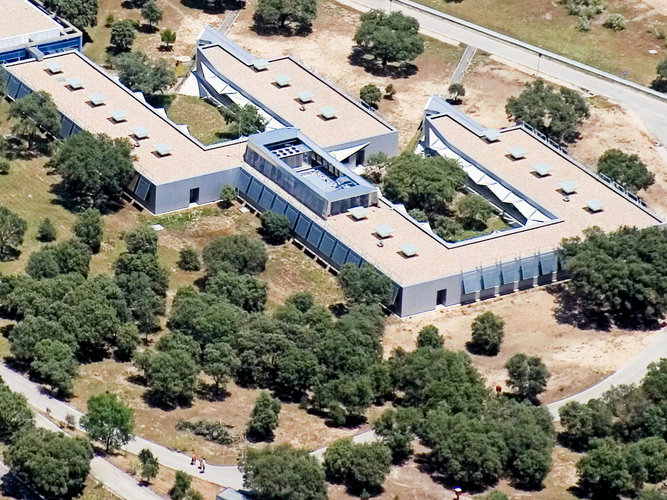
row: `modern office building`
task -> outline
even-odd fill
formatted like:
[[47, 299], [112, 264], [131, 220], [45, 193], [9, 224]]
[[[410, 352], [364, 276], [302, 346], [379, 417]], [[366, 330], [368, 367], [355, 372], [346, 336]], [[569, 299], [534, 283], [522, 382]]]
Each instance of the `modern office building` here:
[[[443, 241], [426, 224], [415, 221], [404, 208], [382, 197], [378, 189], [353, 172], [364, 151], [396, 154], [396, 131], [368, 110], [290, 58], [262, 61], [238, 54], [241, 49], [208, 33], [209, 39], [198, 48], [197, 83], [203, 95], [221, 102], [252, 103], [271, 118], [266, 132], [206, 147], [188, 134], [187, 128], [169, 121], [165, 113], [148, 105], [140, 93], [133, 93], [77, 51], [8, 64], [10, 97], [19, 98], [34, 90], [48, 91], [62, 114], [61, 136], [66, 137], [83, 129], [133, 141], [136, 175], [128, 187], [129, 195], [152, 213], [159, 214], [217, 200], [223, 184], [235, 185], [240, 197], [259, 211], [271, 210], [289, 217], [295, 241], [335, 269], [346, 263], [370, 263], [394, 283], [394, 310], [402, 317], [446, 306], [474, 301], [562, 278], [556, 251], [563, 238], [577, 236], [593, 225], [609, 231], [624, 226], [648, 227], [662, 222], [640, 200], [615, 183], [586, 169], [557, 145], [524, 125], [498, 130], [486, 129], [436, 96], [425, 106], [423, 152], [455, 159], [467, 175], [467, 188], [485, 197], [511, 224], [509, 229], [457, 242]], [[340, 152], [359, 148], [348, 156]]]
[[82, 36], [80, 32], [66, 21], [50, 14], [42, 7], [40, 3], [27, 0], [3, 0], [0, 4], [2, 11], [0, 17], [0, 63], [8, 63], [32, 58], [39, 59], [47, 55], [74, 49], [81, 50], [82, 44]]

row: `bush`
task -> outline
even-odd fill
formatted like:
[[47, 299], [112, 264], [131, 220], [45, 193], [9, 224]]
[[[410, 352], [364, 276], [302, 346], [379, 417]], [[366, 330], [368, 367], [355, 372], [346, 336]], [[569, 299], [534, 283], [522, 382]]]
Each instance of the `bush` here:
[[500, 317], [489, 311], [488, 311], [477, 316], [474, 320], [471, 326], [472, 334], [472, 339], [470, 346], [472, 352], [492, 356], [498, 353], [504, 334], [504, 321]]
[[276, 399], [271, 397], [267, 391], [262, 391], [257, 398], [248, 423], [247, 434], [256, 438], [264, 440], [273, 439], [273, 432], [278, 425], [279, 421], [279, 415], [281, 408], [280, 402]]
[[233, 271], [243, 274], [258, 274], [264, 270], [268, 257], [265, 245], [262, 241], [251, 239], [244, 235], [233, 235], [220, 237], [214, 240], [203, 249], [203, 260], [207, 271], [211, 276], [222, 270], [227, 271]]
[[285, 242], [289, 236], [291, 224], [289, 218], [285, 215], [276, 213], [272, 211], [266, 211], [260, 216], [261, 224], [261, 229], [262, 233], [268, 242], [274, 244], [281, 244]]
[[55, 240], [57, 235], [57, 232], [55, 227], [48, 217], [43, 219], [42, 220], [38, 228], [37, 239], [42, 242], [51, 242]]
[[462, 83], [452, 83], [448, 88], [449, 97], [452, 103], [460, 103], [462, 99], [465, 95], [465, 89]]
[[376, 107], [378, 102], [382, 99], [382, 93], [380, 89], [374, 84], [367, 84], [360, 89], [360, 97], [361, 101], [362, 101], [370, 106]]
[[187, 493], [190, 488], [191, 483], [191, 479], [190, 475], [185, 472], [181, 471], [176, 471], [174, 483], [172, 487], [169, 491], [169, 495], [172, 500], [183, 500]]
[[11, 162], [8, 159], [4, 158], [0, 158], [0, 174], [3, 175], [7, 175], [10, 171], [11, 166]]
[[641, 189], [646, 189], [654, 183], [655, 178], [654, 174], [649, 171], [645, 165], [636, 154], [627, 154], [618, 149], [609, 149], [602, 154], [598, 160], [597, 167], [599, 172], [611, 178], [622, 185], [627, 189], [634, 193]]
[[353, 304], [375, 304], [379, 303], [383, 304], [390, 305], [392, 296], [392, 287], [391, 280], [385, 275], [380, 273], [372, 266], [365, 263], [360, 267], [353, 264], [347, 263], [341, 267], [338, 277], [338, 281], [347, 299]]
[[179, 256], [178, 267], [183, 270], [188, 271], [199, 271], [201, 267], [199, 256], [197, 252], [194, 248], [188, 246], [180, 249]]
[[437, 327], [431, 325], [427, 325], [420, 330], [418, 334], [417, 341], [417, 347], [420, 348], [424, 347], [435, 348], [444, 348], [444, 338], [439, 333]]
[[80, 214], [78, 216], [73, 229], [74, 234], [84, 243], [88, 246], [93, 253], [98, 253], [103, 237], [103, 221], [100, 212], [94, 208], [90, 208], [85, 210]]
[[592, 27], [592, 23], [591, 19], [585, 16], [579, 16], [578, 18], [577, 25], [577, 29], [580, 31], [585, 32], [590, 31]]
[[185, 431], [201, 437], [208, 441], [223, 445], [231, 445], [235, 440], [235, 436], [230, 430], [231, 427], [220, 422], [209, 420], [200, 420], [191, 422], [180, 420], [176, 425], [177, 430]]
[[604, 26], [613, 30], [614, 31], [620, 31], [625, 29], [625, 22], [626, 22], [625, 18], [622, 14], [618, 13], [613, 13], [609, 15], [605, 21]]
[[136, 28], [134, 24], [131, 20], [125, 19], [113, 23], [111, 27], [111, 36], [110, 40], [112, 45], [114, 45], [116, 52], [122, 52], [129, 51], [133, 45], [136, 35]]
[[223, 208], [227, 208], [231, 207], [233, 202], [236, 200], [237, 196], [236, 189], [232, 185], [226, 184], [222, 186], [220, 193], [220, 206]]

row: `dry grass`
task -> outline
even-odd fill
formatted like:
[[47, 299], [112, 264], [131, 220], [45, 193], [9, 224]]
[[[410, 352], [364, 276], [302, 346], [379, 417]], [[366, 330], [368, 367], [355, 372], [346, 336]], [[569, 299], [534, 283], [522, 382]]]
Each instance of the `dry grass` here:
[[[152, 58], [162, 57], [174, 62], [178, 56], [193, 56], [197, 36], [205, 24], [219, 25], [222, 21], [223, 14], [210, 14], [188, 6], [178, 0], [156, 0], [163, 11], [163, 18], [158, 25], [159, 29], [169, 28], [177, 33], [177, 39], [172, 51], [164, 52], [160, 50], [161, 41], [159, 31], [148, 32], [144, 27], [137, 32], [133, 50], [140, 50], [146, 53]], [[105, 26], [107, 17], [111, 14], [115, 20], [130, 19], [141, 21], [140, 9], [128, 9], [122, 7], [123, 0], [99, 0], [98, 25], [87, 30], [90, 40], [84, 47], [84, 53], [93, 60], [101, 64], [105, 64], [107, 60], [107, 48], [110, 42], [110, 28]]]
[[360, 87], [373, 82], [382, 90], [391, 82], [397, 92], [393, 100], [382, 100], [377, 111], [399, 130], [399, 150], [405, 148], [413, 137], [422, 117], [422, 106], [430, 94], [443, 91], [462, 53], [462, 49], [431, 39], [426, 39], [426, 51], [414, 61], [417, 70], [415, 74], [403, 77], [393, 76], [377, 76], [367, 72], [362, 67], [351, 65], [348, 57], [352, 51], [354, 34], [359, 21], [359, 13], [328, 0], [318, 1], [318, 16], [313, 25], [313, 32], [306, 37], [258, 36], [252, 29], [252, 17], [257, 0], [250, 0], [227, 35], [252, 53], [265, 57], [275, 57], [285, 54], [291, 54], [346, 91], [354, 98], [358, 98]]
[[83, 492], [76, 500], [121, 500], [121, 498], [114, 494], [103, 485], [91, 477], [89, 477]]
[[178, 124], [186, 124], [191, 135], [204, 144], [212, 144], [223, 140], [220, 136], [228, 129], [227, 125], [219, 111], [213, 106], [196, 97], [182, 95], [178, 95], [173, 100], [167, 109], [167, 114], [171, 120]]
[[[667, 24], [667, 6], [663, 0], [609, 0], [606, 12], [597, 17], [591, 31], [584, 33], [576, 29], [577, 17], [568, 15], [566, 8], [557, 1], [547, 0], [507, 0], [490, 5], [487, 0], [467, 0], [460, 2], [445, 2], [433, 0], [420, 0], [423, 4], [498, 31], [620, 76], [623, 71], [627, 71], [627, 78], [647, 86], [655, 77], [657, 64], [665, 55], [664, 40], [655, 39], [647, 30], [651, 24]], [[626, 30], [615, 32], [602, 26], [607, 14], [616, 12], [623, 14], [626, 18]], [[656, 50], [657, 54], [650, 54], [648, 50]]]
[[489, 386], [505, 386], [506, 372], [503, 366], [509, 358], [518, 352], [541, 357], [552, 374], [545, 393], [540, 397], [544, 403], [564, 398], [594, 384], [622, 366], [653, 339], [655, 332], [638, 332], [619, 330], [608, 332], [581, 330], [572, 326], [558, 323], [552, 315], [556, 300], [543, 287], [466, 306], [450, 308], [423, 314], [403, 320], [393, 318], [389, 321], [384, 338], [385, 357], [395, 348], [400, 346], [410, 350], [414, 349], [417, 333], [424, 326], [430, 324], [437, 326], [445, 337], [445, 347], [454, 350], [463, 350], [470, 339], [470, 324], [477, 315], [488, 310], [500, 315], [505, 320], [505, 334], [499, 355], [491, 357], [473, 355], [473, 363], [484, 376]]

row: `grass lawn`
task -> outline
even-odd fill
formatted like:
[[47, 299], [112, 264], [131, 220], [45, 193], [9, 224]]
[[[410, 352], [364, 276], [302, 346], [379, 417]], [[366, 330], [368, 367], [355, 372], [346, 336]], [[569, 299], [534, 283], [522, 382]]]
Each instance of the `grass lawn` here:
[[228, 130], [227, 124], [218, 110], [212, 105], [197, 97], [181, 95], [177, 95], [166, 110], [170, 119], [179, 124], [186, 124], [192, 136], [193, 136], [205, 145], [216, 143], [224, 140], [220, 136]]
[[[667, 26], [667, 14], [663, 8], [662, 12], [657, 8], [651, 9], [649, 5], [657, 2], [629, 2], [621, 0], [610, 0], [604, 13], [596, 18], [589, 33], [576, 30], [577, 17], [568, 15], [566, 8], [558, 2], [547, 0], [506, 0], [489, 5], [488, 0], [465, 0], [461, 2], [443, 2], [439, 0], [418, 0], [423, 4], [503, 33], [620, 76], [623, 71], [627, 71], [627, 78], [645, 85], [649, 84], [655, 76], [657, 63], [666, 56], [664, 40], [655, 39], [647, 30], [653, 24]], [[622, 13], [626, 18], [626, 29], [617, 33], [601, 25], [609, 13]], [[656, 50], [657, 54], [650, 54], [648, 50]]]

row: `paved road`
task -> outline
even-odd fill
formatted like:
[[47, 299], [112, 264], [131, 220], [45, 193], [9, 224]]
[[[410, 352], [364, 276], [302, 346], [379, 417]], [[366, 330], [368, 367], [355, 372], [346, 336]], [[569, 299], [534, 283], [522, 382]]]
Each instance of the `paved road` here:
[[[144, 448], [149, 448], [155, 455], [161, 465], [177, 470], [181, 470], [191, 475], [219, 485], [238, 489], [242, 488], [243, 482], [242, 472], [236, 466], [216, 466], [207, 464], [205, 474], [200, 474], [197, 468], [190, 465], [190, 457], [140, 437], [136, 437], [122, 448], [133, 454], [137, 454]], [[47, 407], [55, 420], [64, 421], [68, 414], [73, 415], [78, 423], [83, 415], [80, 411], [40, 391], [40, 387], [34, 383], [0, 363], [0, 375], [11, 390], [24, 394], [31, 404], [42, 411], [47, 411]]]
[[547, 405], [547, 407], [556, 421], [559, 420], [558, 410], [568, 402], [573, 401], [584, 403], [592, 399], [598, 398], [613, 386], [625, 384], [635, 384], [639, 383], [646, 373], [648, 365], [653, 362], [657, 362], [662, 358], [667, 358], [667, 329], [663, 329], [653, 341], [642, 349], [636, 357], [617, 371], [592, 387], [562, 400]]
[[[610, 98], [638, 115], [652, 134], [663, 144], [667, 144], [667, 101], [656, 97], [652, 97], [626, 86], [573, 67], [561, 62], [538, 56], [535, 52], [503, 42], [493, 37], [465, 27], [427, 12], [423, 9], [409, 6], [397, 1], [391, 3], [391, 11], [397, 10], [414, 17], [420, 22], [421, 30], [425, 34], [449, 43], [458, 42], [475, 47], [499, 58], [521, 66], [544, 77], [587, 90]], [[389, 0], [336, 0], [357, 10], [380, 9], [389, 10], [390, 4]]]
[[226, 12], [225, 17], [218, 31], [225, 36], [229, 30], [236, 20], [241, 10], [234, 10]]

